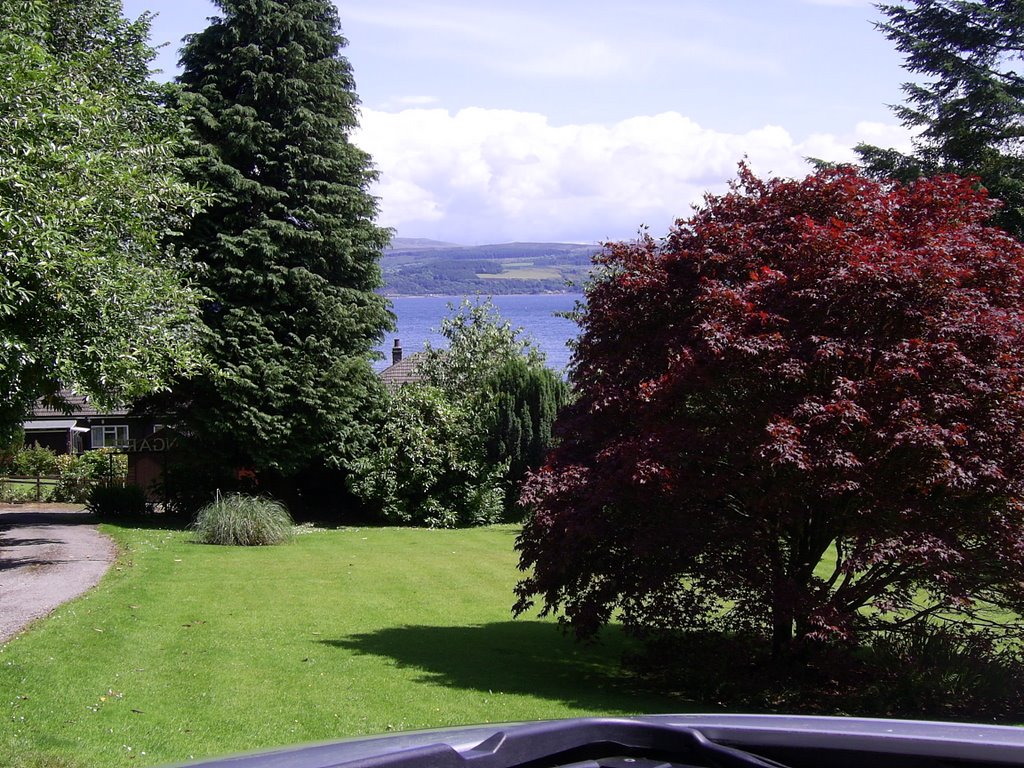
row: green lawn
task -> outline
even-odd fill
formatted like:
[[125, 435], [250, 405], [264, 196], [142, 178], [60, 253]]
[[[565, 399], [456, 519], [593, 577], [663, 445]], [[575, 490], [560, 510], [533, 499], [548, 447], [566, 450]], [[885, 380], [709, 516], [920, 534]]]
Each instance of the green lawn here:
[[617, 673], [623, 639], [613, 630], [598, 647], [579, 647], [548, 621], [510, 619], [511, 591], [517, 577], [513, 527], [452, 531], [382, 528], [349, 529], [305, 534], [286, 546], [250, 549], [197, 545], [186, 532], [105, 527], [123, 549], [119, 562], [94, 592], [66, 606], [0, 650], [0, 685], [6, 725], [0, 732], [0, 764], [7, 766], [119, 766], [157, 764], [276, 745], [431, 726], [648, 711], [684, 711], [693, 703], [635, 690]]

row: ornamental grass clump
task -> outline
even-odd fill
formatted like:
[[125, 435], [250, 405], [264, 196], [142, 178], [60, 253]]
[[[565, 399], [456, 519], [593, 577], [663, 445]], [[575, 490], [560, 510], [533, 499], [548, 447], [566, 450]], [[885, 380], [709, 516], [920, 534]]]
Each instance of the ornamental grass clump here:
[[222, 497], [201, 509], [194, 525], [200, 542], [210, 544], [246, 546], [262, 546], [283, 543], [292, 537], [293, 520], [283, 504], [266, 498], [235, 494]]

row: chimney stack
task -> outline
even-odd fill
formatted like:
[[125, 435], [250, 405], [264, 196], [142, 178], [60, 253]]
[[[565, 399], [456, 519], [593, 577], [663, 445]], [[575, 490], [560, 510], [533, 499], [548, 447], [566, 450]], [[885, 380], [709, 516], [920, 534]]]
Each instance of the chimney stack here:
[[392, 365], [396, 364], [402, 361], [403, 357], [403, 352], [400, 341], [397, 337], [394, 341], [394, 345], [392, 351]]

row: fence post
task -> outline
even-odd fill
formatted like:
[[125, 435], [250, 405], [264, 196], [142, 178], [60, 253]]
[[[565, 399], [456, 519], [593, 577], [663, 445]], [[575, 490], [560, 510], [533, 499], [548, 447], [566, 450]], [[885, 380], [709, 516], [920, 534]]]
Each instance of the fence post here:
[[37, 470], [36, 483], [36, 499], [35, 499], [37, 503], [41, 502], [41, 474], [40, 470]]

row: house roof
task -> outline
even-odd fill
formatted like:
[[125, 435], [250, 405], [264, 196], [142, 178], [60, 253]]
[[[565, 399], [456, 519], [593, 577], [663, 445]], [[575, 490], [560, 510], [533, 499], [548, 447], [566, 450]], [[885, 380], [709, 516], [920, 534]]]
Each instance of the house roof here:
[[66, 413], [62, 410], [49, 407], [37, 401], [32, 409], [31, 417], [35, 420], [67, 419], [71, 417], [118, 416], [126, 416], [129, 412], [127, 406], [119, 406], [108, 409], [100, 409], [90, 402], [89, 396], [66, 392], [62, 392], [62, 396], [66, 399], [71, 409], [70, 413]]
[[24, 431], [64, 431], [76, 428], [77, 422], [75, 419], [46, 419], [44, 420], [33, 420], [27, 421], [22, 424]]
[[419, 363], [425, 356], [423, 352], [415, 352], [381, 371], [379, 375], [384, 384], [391, 390], [404, 384], [417, 383], [421, 382], [423, 377], [418, 370]]

